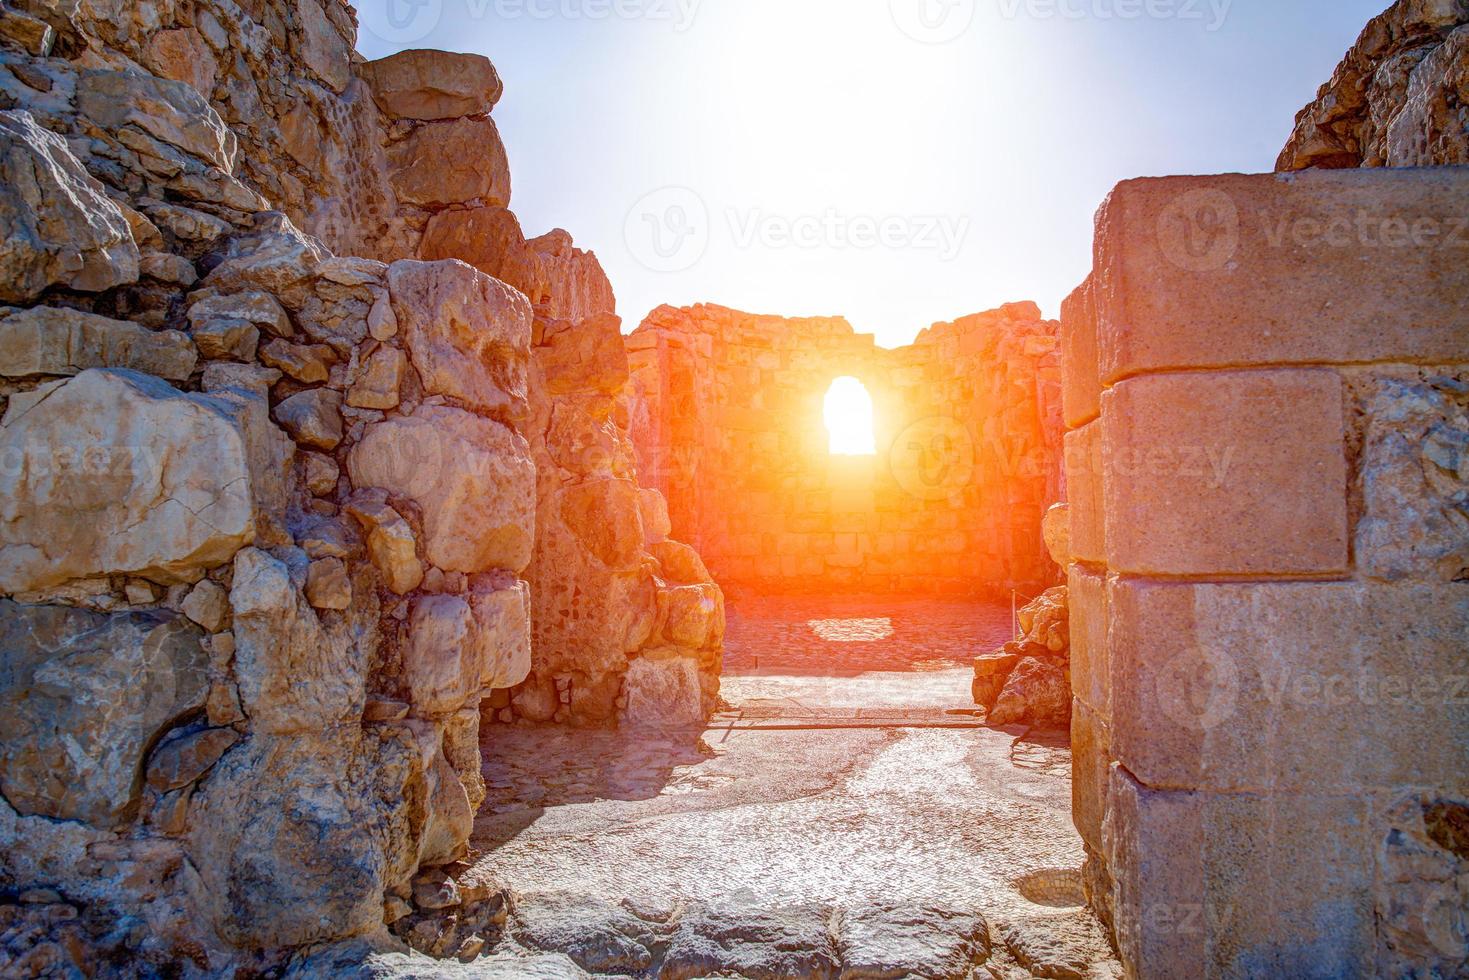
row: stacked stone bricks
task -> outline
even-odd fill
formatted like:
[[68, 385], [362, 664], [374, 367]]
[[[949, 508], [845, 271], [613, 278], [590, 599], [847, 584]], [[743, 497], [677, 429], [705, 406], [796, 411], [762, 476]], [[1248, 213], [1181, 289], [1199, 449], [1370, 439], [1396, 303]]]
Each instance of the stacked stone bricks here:
[[[1008, 594], [1011, 587], [1033, 594], [1055, 579], [1039, 530], [1044, 509], [1059, 493], [1060, 404], [1056, 324], [1042, 320], [1034, 304], [1017, 304], [926, 329], [912, 346], [884, 351], [841, 319], [790, 319], [751, 315], [715, 306], [656, 310], [627, 340], [633, 375], [632, 432], [644, 478], [665, 494], [674, 533], [693, 543], [723, 586], [777, 594], [831, 591], [924, 594]], [[823, 419], [823, 400], [834, 379], [855, 376], [874, 399], [876, 457], [832, 456]]]
[[1463, 221], [1469, 171], [1361, 170], [1133, 181], [1119, 185], [1098, 214], [1095, 270], [1063, 309], [1070, 552], [1075, 820], [1088, 849], [1091, 900], [1112, 921], [1124, 965], [1137, 977], [1455, 975], [1469, 959], [1464, 913], [1469, 897], [1469, 703], [1465, 659], [1469, 597], [1469, 242], [1447, 237]]

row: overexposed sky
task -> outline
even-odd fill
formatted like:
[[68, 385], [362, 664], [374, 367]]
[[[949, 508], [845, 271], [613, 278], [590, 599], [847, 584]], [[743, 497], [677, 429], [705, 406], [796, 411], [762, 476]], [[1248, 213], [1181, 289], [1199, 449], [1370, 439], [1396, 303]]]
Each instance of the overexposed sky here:
[[902, 345], [928, 324], [1030, 298], [1049, 316], [1090, 268], [1092, 216], [1111, 185], [1133, 176], [1271, 170], [1295, 117], [1385, 0], [360, 0], [359, 50], [371, 58], [418, 46], [484, 53], [498, 66], [507, 90], [494, 115], [510, 156], [516, 211], [530, 236], [561, 226], [599, 256], [612, 281], [627, 331], [660, 303], [712, 302], [760, 313], [845, 316], [885, 346]]

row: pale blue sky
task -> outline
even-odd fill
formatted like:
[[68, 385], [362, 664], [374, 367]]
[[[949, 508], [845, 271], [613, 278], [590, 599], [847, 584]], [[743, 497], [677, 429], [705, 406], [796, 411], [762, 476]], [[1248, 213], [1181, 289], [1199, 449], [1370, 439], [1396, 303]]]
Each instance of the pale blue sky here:
[[485, 53], [505, 78], [505, 97], [494, 112], [512, 164], [515, 209], [530, 236], [561, 226], [598, 255], [611, 278], [627, 331], [660, 303], [713, 302], [761, 313], [843, 315], [887, 346], [902, 345], [928, 324], [1016, 300], [1035, 299], [1049, 316], [1089, 269], [1092, 215], [1111, 186], [1131, 176], [1271, 170], [1298, 108], [1310, 101], [1382, 0], [361, 0], [359, 48], [370, 58], [413, 46]]

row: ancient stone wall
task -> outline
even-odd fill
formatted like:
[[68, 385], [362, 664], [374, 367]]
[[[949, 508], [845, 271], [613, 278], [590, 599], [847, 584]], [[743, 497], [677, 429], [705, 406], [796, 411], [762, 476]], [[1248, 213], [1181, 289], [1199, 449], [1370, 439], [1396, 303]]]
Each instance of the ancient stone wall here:
[[1371, 20], [1328, 82], [1321, 87], [1316, 100], [1299, 113], [1291, 136], [1277, 163], [1277, 171], [1292, 171], [1310, 168], [1411, 167], [1469, 164], [1469, 0], [1397, 0], [1386, 12]]
[[1117, 187], [1098, 214], [1094, 273], [1062, 310], [1068, 464], [1075, 821], [1090, 854], [1088, 882], [1092, 903], [1112, 921], [1123, 962], [1137, 977], [1453, 975], [1468, 963], [1469, 786], [1469, 406], [1469, 238], [1462, 236], [1469, 169], [1364, 170], [1131, 181]]
[[[1055, 579], [1040, 533], [1041, 514], [1059, 495], [1060, 431], [1059, 362], [1054, 322], [1043, 321], [1033, 303], [1014, 305], [926, 329], [912, 346], [884, 351], [841, 319], [781, 319], [708, 306], [657, 309], [627, 340], [632, 373], [632, 434], [644, 478], [667, 497], [673, 534], [693, 542], [722, 586], [772, 593], [827, 591], [950, 594], [1037, 592]], [[831, 455], [822, 404], [834, 379], [846, 376], [860, 380], [873, 400], [876, 456]]]
[[[418, 261], [420, 232], [442, 211], [502, 207], [509, 181], [489, 116], [500, 86], [487, 60], [420, 53], [354, 66], [352, 12], [341, 4], [51, 4], [36, 0], [0, 12], [0, 519], [0, 916], [22, 945], [0, 948], [0, 973], [180, 965], [211, 975], [272, 968], [296, 948], [352, 935], [377, 940], [419, 906], [434, 909], [435, 870], [462, 859], [483, 789], [478, 750], [482, 699], [545, 677], [564, 710], [521, 715], [578, 719], [570, 676], [608, 694], [583, 715], [655, 722], [701, 720], [716, 691], [723, 600], [692, 552], [665, 539], [660, 500], [636, 488], [626, 450], [604, 459], [582, 444], [617, 438], [618, 389], [626, 367], [614, 319], [581, 325], [611, 294], [594, 261], [559, 232], [527, 244], [516, 231], [503, 282], [445, 255]], [[613, 607], [629, 611], [625, 631], [585, 656], [547, 639]], [[562, 537], [555, 565], [537, 531], [537, 479]], [[547, 665], [532, 676], [531, 579]], [[606, 586], [605, 564], [637, 601]]]

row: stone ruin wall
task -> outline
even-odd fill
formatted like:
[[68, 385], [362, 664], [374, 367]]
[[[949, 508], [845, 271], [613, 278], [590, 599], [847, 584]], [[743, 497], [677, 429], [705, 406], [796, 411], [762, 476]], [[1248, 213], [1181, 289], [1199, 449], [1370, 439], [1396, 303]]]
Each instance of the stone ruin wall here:
[[[694, 544], [722, 586], [763, 593], [988, 594], [1008, 597], [1011, 587], [1030, 597], [1056, 581], [1056, 567], [1046, 554], [1040, 528], [1045, 507], [1060, 498], [1060, 394], [1056, 323], [1043, 320], [1034, 304], [1014, 304], [926, 329], [910, 347], [884, 351], [841, 319], [786, 319], [746, 314], [715, 306], [656, 310], [627, 340], [633, 378], [633, 435], [642, 474], [667, 497], [673, 532]], [[874, 402], [876, 457], [831, 456], [823, 417], [823, 400], [834, 378], [859, 378]]]
[[[1469, 167], [1141, 180], [1120, 184], [1098, 214], [1094, 273], [1062, 310], [1068, 466], [1075, 821], [1087, 850], [1090, 902], [1112, 923], [1123, 964], [1135, 976], [1454, 976], [1469, 962], [1469, 694], [1469, 306], [1469, 236], [1463, 236]], [[1386, 222], [1446, 232], [1426, 242], [1396, 241]], [[1361, 214], [1371, 215], [1370, 237], [1326, 237], [1322, 229], [1353, 227]]]
[[[169, 963], [207, 974], [270, 968], [293, 949], [352, 935], [378, 941], [416, 919], [417, 886], [463, 857], [484, 787], [479, 772], [480, 722], [512, 719], [680, 724], [703, 717], [716, 692], [723, 600], [691, 550], [668, 540], [660, 497], [639, 489], [626, 438], [625, 360], [605, 276], [561, 231], [527, 242], [508, 210], [508, 177], [489, 116], [501, 86], [487, 60], [418, 52], [367, 64], [354, 56], [351, 8], [337, 3], [77, 3], [27, 0], [0, 8], [0, 209], [8, 233], [0, 263], [0, 714], [0, 893], [25, 893], [31, 905], [0, 904], [7, 935], [28, 937], [1, 966], [18, 970]], [[500, 279], [453, 260], [459, 249], [418, 239], [450, 210], [507, 230], [492, 252], [463, 253]]]

